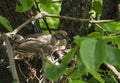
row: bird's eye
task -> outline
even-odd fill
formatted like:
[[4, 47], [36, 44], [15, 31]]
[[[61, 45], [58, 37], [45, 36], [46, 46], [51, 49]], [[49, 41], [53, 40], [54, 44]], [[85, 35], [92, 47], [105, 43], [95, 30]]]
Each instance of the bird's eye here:
[[16, 38], [18, 37], [14, 37], [14, 40], [18, 39]]

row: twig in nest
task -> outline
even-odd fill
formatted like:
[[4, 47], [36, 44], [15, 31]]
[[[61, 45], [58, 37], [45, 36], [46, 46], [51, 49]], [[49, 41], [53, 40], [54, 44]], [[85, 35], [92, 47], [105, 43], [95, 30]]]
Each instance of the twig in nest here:
[[[42, 61], [42, 65], [43, 77], [42, 82], [45, 83], [46, 83], [45, 70], [46, 72], [46, 66], [45, 62], [46, 64], [45, 59], [45, 55], [42, 49], [40, 47], [38, 50], [39, 57], [40, 56]], [[40, 81], [39, 83], [41, 83]]]
[[30, 69], [30, 73], [31, 73], [29, 78], [28, 78], [23, 74], [24, 77], [28, 79], [26, 80], [29, 81], [31, 79], [35, 78], [39, 81], [40, 81], [36, 74], [36, 69], [31, 67], [31, 66], [28, 61], [24, 60], [24, 61], [28, 66], [29, 71]]
[[20, 83], [17, 72], [14, 59], [13, 55], [14, 55], [12, 48], [12, 47], [7, 36], [7, 34], [6, 36], [3, 32], [2, 36], [5, 42], [7, 50], [6, 51], [9, 58], [10, 67], [12, 72], [13, 79], [16, 80], [17, 83]]
[[112, 65], [108, 63], [105, 62], [104, 64], [116, 75], [119, 80], [120, 80], [120, 72], [118, 72], [116, 68]]

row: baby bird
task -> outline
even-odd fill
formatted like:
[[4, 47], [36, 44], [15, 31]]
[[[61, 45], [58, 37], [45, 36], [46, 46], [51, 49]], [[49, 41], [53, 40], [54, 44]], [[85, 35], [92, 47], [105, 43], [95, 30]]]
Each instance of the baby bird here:
[[[59, 31], [54, 35], [53, 36], [51, 41], [51, 45], [55, 47], [53, 48], [55, 51], [58, 50], [62, 50], [66, 48], [67, 42], [68, 37], [66, 36], [68, 35], [67, 32], [61, 30]], [[54, 43], [53, 44], [53, 42], [54, 42]]]
[[42, 48], [44, 53], [46, 54], [44, 55], [48, 55], [52, 54], [52, 52], [57, 50], [61, 50], [65, 49], [65, 48], [67, 44], [67, 38], [66, 40], [67, 36], [67, 33], [64, 31], [60, 31], [62, 30], [59, 31], [55, 34], [54, 35], [48, 34], [40, 34], [42, 33], [38, 34], [34, 34], [26, 36], [24, 42], [23, 42], [17, 46], [17, 50], [21, 50], [33, 53], [37, 53], [39, 48]]

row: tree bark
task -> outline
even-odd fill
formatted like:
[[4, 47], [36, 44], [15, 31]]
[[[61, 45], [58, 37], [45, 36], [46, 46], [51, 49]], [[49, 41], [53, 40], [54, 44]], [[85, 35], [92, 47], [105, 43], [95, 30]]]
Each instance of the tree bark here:
[[[16, 4], [18, 0], [0, 0], [0, 16], [2, 16], [9, 20], [11, 25], [12, 25], [13, 29], [14, 29], [20, 25], [33, 16], [36, 15], [36, 11], [32, 8], [32, 9], [24, 13], [19, 13], [15, 11]], [[1, 44], [0, 44], [0, 82], [5, 83], [9, 83], [13, 82], [12, 78], [13, 80], [10, 70], [10, 68], [6, 68], [9, 66], [9, 62], [8, 62], [6, 53], [6, 49], [3, 48]], [[31, 23], [29, 23], [29, 24], [25, 26], [25, 28], [20, 31], [19, 34], [23, 35], [24, 36], [31, 34], [36, 33], [35, 29], [40, 28], [40, 27], [38, 23], [35, 23], [34, 25]], [[20, 76], [21, 83], [26, 83], [25, 81], [27, 80], [19, 73], [19, 78]], [[8, 32], [7, 28], [6, 30], [0, 23], [0, 32]], [[16, 64], [18, 63], [20, 62], [16, 62]], [[5, 61], [1, 62], [3, 60]], [[18, 67], [17, 70], [19, 70]]]
[[120, 0], [103, 0], [103, 6], [102, 15], [102, 19], [109, 19], [120, 20]]
[[[74, 17], [78, 18], [89, 19], [89, 13], [91, 0], [62, 0], [62, 2], [61, 9], [62, 7], [60, 14], [60, 15], [65, 16]], [[72, 20], [62, 19], [61, 18], [59, 25], [59, 29], [60, 29], [64, 30], [68, 32], [69, 37], [71, 37], [71, 38], [76, 35], [85, 36], [87, 34], [88, 30], [88, 22], [80, 22]]]

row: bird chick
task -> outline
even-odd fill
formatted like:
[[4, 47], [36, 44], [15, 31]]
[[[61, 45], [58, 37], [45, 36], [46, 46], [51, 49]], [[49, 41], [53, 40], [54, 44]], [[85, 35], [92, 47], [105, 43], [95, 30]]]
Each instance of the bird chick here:
[[[51, 54], [53, 50], [51, 49], [53, 49], [51, 45], [47, 45], [43, 44], [42, 43], [38, 41], [30, 40], [31, 41], [27, 41], [22, 43], [18, 46], [16, 50], [22, 50], [28, 52], [30, 53], [28, 54], [33, 53], [37, 55], [38, 51], [39, 53], [39, 49], [40, 47], [43, 51], [45, 55], [50, 55]], [[28, 56], [27, 53], [26, 55]]]
[[51, 41], [52, 37], [52, 35], [50, 34], [46, 34], [41, 33], [37, 34], [32, 34], [25, 37], [26, 40], [30, 40], [33, 39], [38, 41], [44, 44], [49, 45]]
[[53, 51], [60, 50], [62, 50], [66, 48], [67, 42], [66, 37], [67, 39], [67, 33], [64, 31], [58, 31], [57, 33], [53, 35], [49, 34], [40, 34], [42, 33], [38, 34], [33, 34], [26, 37], [25, 36], [25, 41], [20, 44], [17, 46], [17, 50], [23, 50], [28, 52], [37, 53], [38, 49], [41, 48], [42, 48], [44, 52], [46, 55], [50, 55]]
[[13, 39], [14, 39], [15, 42], [20, 43], [24, 42], [25, 41], [24, 37], [18, 34], [16, 35], [15, 35]]
[[[56, 32], [55, 36], [54, 34], [52, 40], [51, 41], [51, 45], [55, 46], [54, 47], [54, 51], [59, 50], [64, 50], [66, 48], [67, 42], [67, 38], [68, 40], [67, 35], [68, 35], [67, 32], [61, 30], [57, 32]], [[53, 44], [53, 42], [54, 42], [54, 43]]]

